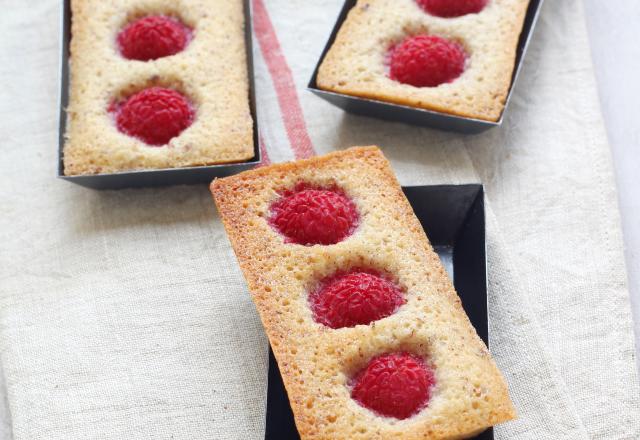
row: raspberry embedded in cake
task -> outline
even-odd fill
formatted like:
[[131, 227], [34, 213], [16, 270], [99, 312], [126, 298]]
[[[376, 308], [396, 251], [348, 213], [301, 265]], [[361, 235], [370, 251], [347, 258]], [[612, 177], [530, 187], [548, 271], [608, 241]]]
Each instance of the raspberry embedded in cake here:
[[419, 5], [427, 12], [432, 15], [447, 18], [452, 18], [480, 12], [484, 9], [488, 2], [488, 0], [416, 0]]
[[192, 32], [190, 28], [177, 19], [172, 17], [161, 15], [151, 15], [135, 20], [127, 25], [119, 32], [117, 40], [120, 52], [124, 58], [132, 60], [147, 61], [173, 55], [185, 49], [191, 39]]
[[395, 312], [405, 302], [401, 289], [393, 282], [375, 271], [368, 271], [357, 269], [349, 272], [336, 274], [321, 282], [319, 287], [308, 296], [314, 319], [317, 322], [333, 329], [366, 325], [389, 316]]
[[459, 43], [434, 35], [415, 35], [407, 38], [390, 49], [389, 56], [389, 74], [390, 78], [399, 82], [417, 87], [435, 87], [439, 85], [452, 82], [464, 72], [467, 56], [465, 51]]
[[435, 379], [433, 371], [420, 357], [404, 352], [381, 355], [371, 360], [367, 366], [356, 375], [351, 393], [352, 398], [366, 408], [382, 416], [400, 419], [406, 419], [416, 414], [428, 405]]
[[299, 183], [292, 191], [286, 191], [272, 204], [269, 222], [274, 228], [284, 236], [287, 242], [304, 245], [330, 245], [340, 242], [353, 233], [358, 224], [359, 216], [355, 204], [345, 193], [338, 188], [321, 188]]
[[179, 135], [193, 123], [195, 116], [194, 108], [187, 98], [175, 90], [161, 87], [152, 87], [143, 90], [127, 98], [124, 102], [112, 104], [109, 110], [114, 114], [116, 125], [119, 130], [128, 135], [139, 139], [147, 144], [154, 146], [166, 145], [171, 139]]

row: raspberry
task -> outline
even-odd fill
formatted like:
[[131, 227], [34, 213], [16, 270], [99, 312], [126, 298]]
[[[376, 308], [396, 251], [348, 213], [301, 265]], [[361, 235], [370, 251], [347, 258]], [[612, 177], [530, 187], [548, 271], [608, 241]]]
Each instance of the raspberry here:
[[176, 54], [184, 49], [191, 39], [191, 29], [186, 26], [175, 18], [159, 15], [154, 15], [141, 18], [125, 26], [118, 35], [117, 40], [122, 56], [127, 59], [145, 61], [151, 60]]
[[393, 314], [405, 302], [401, 291], [394, 283], [373, 272], [357, 270], [348, 273], [338, 274], [321, 283], [320, 288], [310, 294], [310, 302], [315, 321], [334, 329], [353, 326], [361, 324], [365, 325]]
[[447, 18], [457, 17], [482, 11], [489, 0], [417, 0], [418, 4], [427, 12], [432, 15]]
[[355, 382], [351, 394], [352, 398], [365, 407], [380, 415], [400, 419], [405, 419], [415, 414], [428, 405], [431, 389], [435, 382], [433, 371], [427, 366], [423, 360], [413, 355], [402, 352], [382, 355], [373, 359], [363, 370], [356, 375]]
[[407, 38], [390, 50], [390, 78], [399, 82], [417, 87], [432, 87], [451, 82], [461, 75], [465, 68], [466, 53], [460, 44], [437, 36], [429, 35], [419, 35]]
[[116, 125], [121, 132], [137, 138], [150, 145], [158, 146], [166, 144], [174, 137], [179, 135], [183, 130], [190, 126], [194, 119], [194, 109], [184, 96], [173, 90], [160, 87], [151, 87], [135, 94], [122, 103], [113, 105], [110, 110], [115, 113]]
[[339, 189], [331, 189], [313, 188], [303, 184], [297, 185], [294, 191], [285, 192], [282, 198], [276, 201], [271, 208], [270, 224], [287, 238], [287, 242], [308, 245], [320, 244], [327, 245], [338, 243], [351, 234], [357, 226], [359, 217], [354, 203]]

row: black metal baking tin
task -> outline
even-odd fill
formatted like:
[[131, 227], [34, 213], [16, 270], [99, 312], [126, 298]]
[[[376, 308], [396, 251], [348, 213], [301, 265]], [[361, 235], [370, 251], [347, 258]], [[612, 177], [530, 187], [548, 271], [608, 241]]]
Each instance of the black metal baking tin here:
[[62, 8], [61, 75], [61, 84], [59, 98], [59, 111], [58, 166], [57, 177], [83, 186], [95, 189], [116, 189], [132, 187], [166, 186], [171, 185], [209, 183], [216, 177], [221, 177], [237, 173], [252, 168], [261, 162], [259, 143], [258, 121], [256, 107], [252, 35], [252, 8], [250, 0], [244, 0], [245, 20], [245, 37], [248, 65], [250, 110], [253, 120], [253, 139], [255, 156], [250, 161], [235, 163], [206, 166], [129, 171], [104, 174], [66, 176], [64, 172], [63, 153], [67, 120], [66, 113], [69, 97], [69, 46], [71, 35], [71, 13], [70, 0], [62, 0]]
[[319, 89], [317, 85], [317, 78], [318, 70], [327, 53], [333, 44], [338, 32], [351, 9], [356, 5], [357, 0], [346, 0], [327, 43], [317, 64], [312, 77], [308, 85], [308, 90], [320, 97], [350, 113], [409, 124], [430, 127], [448, 131], [454, 131], [469, 134], [479, 133], [502, 124], [516, 82], [522, 67], [522, 62], [530, 41], [544, 0], [530, 0], [516, 52], [516, 60], [510, 88], [500, 119], [496, 122], [464, 117], [376, 100], [357, 97], [345, 94], [327, 91]]
[[[406, 195], [430, 240], [453, 279], [464, 308], [480, 337], [488, 344], [487, 283], [486, 263], [484, 194], [482, 185], [442, 185], [440, 186], [416, 186], [403, 188]], [[272, 352], [270, 350], [268, 383], [265, 440], [299, 440], [293, 416], [278, 367]], [[493, 430], [489, 429], [476, 437], [475, 440], [493, 440]]]

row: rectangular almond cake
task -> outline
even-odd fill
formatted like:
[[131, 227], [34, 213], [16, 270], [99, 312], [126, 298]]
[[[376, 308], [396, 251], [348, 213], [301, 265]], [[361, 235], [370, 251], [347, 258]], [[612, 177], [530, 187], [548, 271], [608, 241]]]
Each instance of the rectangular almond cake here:
[[320, 157], [270, 166], [213, 181], [211, 191], [262, 320], [283, 377], [298, 430], [303, 440], [428, 439], [460, 439], [475, 435], [489, 427], [516, 417], [507, 386], [488, 350], [473, 328], [449, 279], [384, 156], [377, 147], [358, 147]]
[[68, 124], [64, 149], [64, 173], [68, 175], [109, 173], [132, 170], [198, 166], [222, 163], [246, 161], [254, 156], [252, 119], [249, 104], [249, 86], [242, 0], [72, 0], [72, 37], [70, 45], [70, 101], [68, 109]]
[[[320, 66], [317, 78], [319, 89], [462, 116], [496, 122], [501, 116], [510, 87], [516, 56], [516, 48], [530, 0], [358, 0], [341, 27], [335, 41]], [[421, 35], [439, 38], [437, 46], [432, 40], [412, 45], [412, 50], [407, 50], [397, 59], [405, 63], [400, 74], [395, 73], [394, 50], [409, 38]], [[448, 59], [459, 55], [458, 65], [443, 67]], [[424, 48], [435, 47], [433, 56], [425, 55]], [[435, 83], [425, 86], [430, 80]]]

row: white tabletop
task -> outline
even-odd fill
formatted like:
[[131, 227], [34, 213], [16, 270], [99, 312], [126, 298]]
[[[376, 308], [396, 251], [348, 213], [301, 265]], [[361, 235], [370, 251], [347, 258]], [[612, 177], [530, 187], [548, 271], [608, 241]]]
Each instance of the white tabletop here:
[[585, 0], [585, 5], [594, 65], [597, 78], [601, 103], [615, 164], [625, 246], [625, 251], [632, 305], [634, 313], [637, 359], [640, 368], [640, 285], [640, 203], [638, 195], [640, 185], [640, 109], [637, 102], [640, 97], [640, 84], [637, 79], [640, 68], [640, 47], [636, 38], [640, 37], [637, 25], [640, 14], [640, 3], [636, 0], [620, 0], [616, 2], [605, 2], [601, 0]]
[[[616, 2], [604, 2], [600, 0], [584, 0], [588, 19], [588, 25], [602, 108], [615, 163], [620, 205], [626, 249], [626, 260], [628, 268], [632, 303], [635, 321], [636, 345], [640, 348], [640, 227], [640, 199], [637, 194], [640, 183], [640, 126], [636, 125], [640, 117], [640, 110], [636, 99], [640, 96], [640, 84], [637, 80], [637, 76], [640, 71], [640, 47], [635, 39], [640, 37], [636, 22], [640, 17], [640, 3], [636, 0], [620, 0]], [[10, 420], [7, 409], [4, 382], [0, 381], [0, 440], [11, 440]], [[640, 366], [640, 349], [638, 358]]]

